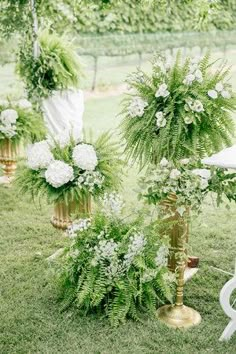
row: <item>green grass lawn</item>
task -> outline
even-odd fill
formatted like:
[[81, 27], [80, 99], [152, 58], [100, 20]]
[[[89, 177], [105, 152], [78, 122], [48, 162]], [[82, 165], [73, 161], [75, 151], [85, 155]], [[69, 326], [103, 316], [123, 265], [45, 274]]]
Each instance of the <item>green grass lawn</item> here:
[[[0, 312], [1, 316], [0, 327], [0, 354], [7, 354], [110, 354], [127, 353], [131, 354], [146, 353], [182, 354], [207, 353], [232, 354], [236, 353], [236, 334], [228, 344], [217, 341], [228, 322], [219, 304], [219, 294], [220, 290], [229, 277], [214, 270], [210, 266], [215, 266], [229, 271], [233, 271], [236, 254], [235, 240], [236, 234], [236, 208], [234, 204], [229, 211], [223, 206], [217, 209], [210, 198], [204, 205], [202, 216], [193, 221], [191, 229], [191, 238], [192, 254], [201, 256], [200, 271], [186, 286], [185, 303], [197, 309], [202, 315], [203, 321], [199, 326], [188, 331], [172, 330], [163, 325], [155, 318], [147, 320], [143, 323], [137, 323], [130, 321], [116, 329], [110, 327], [108, 321], [93, 315], [82, 317], [72, 310], [61, 313], [56, 290], [52, 280], [52, 271], [46, 259], [55, 251], [69, 242], [61, 232], [57, 231], [48, 223], [53, 209], [45, 204], [37, 207], [19, 195], [15, 189], [0, 187]], [[118, 117], [120, 97], [88, 100], [85, 115], [85, 127], [94, 129], [95, 135], [107, 129], [115, 129], [119, 123]], [[123, 193], [129, 208], [136, 203], [135, 188], [137, 176], [137, 168], [128, 168], [129, 172], [123, 183]]]

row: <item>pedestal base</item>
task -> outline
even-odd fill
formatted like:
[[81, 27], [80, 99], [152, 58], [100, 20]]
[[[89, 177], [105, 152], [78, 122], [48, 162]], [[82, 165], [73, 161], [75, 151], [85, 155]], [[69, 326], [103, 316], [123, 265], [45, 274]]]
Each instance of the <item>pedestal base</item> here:
[[160, 321], [165, 323], [168, 326], [174, 328], [189, 328], [196, 325], [200, 324], [201, 320], [201, 317], [199, 313], [193, 309], [184, 305], [180, 306], [176, 305], [166, 305], [158, 309], [157, 314], [158, 317]]

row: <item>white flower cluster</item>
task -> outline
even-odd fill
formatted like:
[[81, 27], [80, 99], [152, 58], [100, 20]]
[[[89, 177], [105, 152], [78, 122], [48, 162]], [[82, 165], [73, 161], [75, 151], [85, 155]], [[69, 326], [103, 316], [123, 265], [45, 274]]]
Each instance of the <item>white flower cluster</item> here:
[[16, 130], [16, 123], [18, 116], [18, 114], [16, 110], [10, 109], [5, 109], [7, 110], [3, 110], [0, 115], [0, 132], [4, 134], [7, 138], [12, 138], [17, 133]]
[[181, 174], [181, 172], [177, 169], [172, 169], [170, 173], [170, 179], [177, 180], [180, 178]]
[[54, 161], [54, 158], [51, 152], [48, 144], [47, 141], [42, 141], [34, 144], [28, 147], [27, 154], [27, 163], [29, 167], [30, 168], [34, 170], [42, 169], [46, 169], [50, 164], [50, 163]]
[[95, 187], [102, 188], [105, 178], [99, 171], [85, 171], [84, 173], [79, 176], [76, 182], [79, 187], [79, 188], [83, 188], [83, 186], [86, 186], [90, 192], [94, 192], [93, 191]]
[[200, 83], [202, 83], [203, 79], [202, 73], [200, 69], [198, 64], [199, 62], [199, 58], [193, 58], [190, 63], [189, 71], [187, 75], [183, 81], [184, 84], [188, 86], [192, 85], [193, 82], [196, 81]]
[[[104, 239], [101, 239], [98, 243], [98, 245], [94, 247], [95, 255], [94, 253], [94, 258], [92, 262], [92, 265], [95, 266], [101, 262], [105, 260], [107, 260], [111, 263], [114, 257], [116, 256], [118, 247], [119, 245], [112, 239], [108, 240]], [[103, 232], [101, 236], [105, 237]]]
[[212, 99], [216, 99], [220, 94], [223, 98], [230, 99], [231, 97], [231, 95], [229, 91], [225, 89], [223, 84], [222, 82], [218, 82], [215, 87], [216, 88], [208, 91], [208, 96], [212, 98]]
[[141, 233], [136, 233], [130, 237], [130, 241], [127, 254], [125, 254], [124, 259], [124, 266], [127, 268], [129, 268], [132, 263], [134, 258], [138, 255], [140, 255], [143, 251], [147, 242], [144, 235]]
[[168, 283], [172, 283], [176, 282], [176, 277], [175, 273], [169, 272], [167, 272], [163, 274], [163, 280], [167, 282]]
[[157, 112], [155, 116], [156, 116], [156, 124], [158, 128], [160, 128], [165, 127], [165, 126], [167, 122], [167, 121], [163, 112], [162, 111], [158, 111], [160, 112]]
[[67, 231], [68, 235], [70, 238], [74, 238], [76, 237], [78, 232], [82, 232], [88, 229], [91, 225], [91, 218], [86, 218], [88, 219], [80, 219], [77, 221], [73, 222], [73, 224], [68, 227]]
[[72, 167], [66, 163], [57, 159], [50, 164], [45, 173], [45, 178], [47, 182], [55, 188], [58, 188], [65, 184], [74, 179], [74, 172]]
[[72, 154], [75, 165], [83, 170], [89, 171], [93, 171], [96, 167], [98, 163], [98, 160], [96, 152], [93, 146], [88, 144], [78, 144], [73, 150], [73, 154]]
[[[202, 102], [199, 100], [194, 100], [190, 98], [189, 97], [186, 101], [186, 105], [185, 103], [184, 107], [187, 112], [192, 111], [194, 113], [200, 113], [204, 111], [204, 108]], [[191, 115], [189, 116], [185, 116], [184, 119], [185, 124], [189, 124], [193, 123], [194, 117], [195, 116]]]
[[210, 170], [206, 169], [196, 169], [192, 171], [192, 173], [200, 177], [201, 178], [200, 183], [200, 188], [203, 190], [207, 188], [209, 184], [209, 181], [211, 177], [211, 173]]
[[155, 263], [157, 267], [162, 267], [167, 266], [168, 260], [169, 250], [167, 246], [163, 245], [162, 245], [157, 252], [155, 259]]
[[128, 108], [128, 113], [132, 118], [137, 117], [142, 117], [144, 113], [145, 109], [148, 105], [149, 104], [140, 97], [137, 96], [133, 98]]
[[172, 65], [172, 57], [167, 55], [165, 58], [158, 56], [153, 64], [154, 68], [158, 68], [163, 73], [161, 74], [166, 74], [170, 69]]
[[156, 278], [158, 271], [154, 269], [149, 269], [149, 270], [144, 272], [141, 278], [141, 282], [144, 283], [149, 282]]
[[168, 96], [169, 96], [170, 92], [169, 93], [168, 88], [166, 84], [164, 83], [162, 84], [161, 84], [156, 92], [155, 96], [156, 98], [160, 97], [164, 97], [164, 98]]
[[71, 129], [73, 130], [66, 130], [66, 131], [61, 133], [54, 137], [53, 138], [49, 136], [47, 140], [50, 147], [54, 148], [56, 144], [59, 145], [60, 148], [63, 149], [69, 145], [70, 145], [71, 141], [76, 142], [74, 143], [79, 143], [79, 142], [81, 138], [81, 133], [75, 129]]
[[112, 193], [105, 193], [103, 197], [100, 199], [102, 203], [102, 211], [108, 216], [114, 216], [119, 217], [121, 214], [125, 203], [124, 202], [124, 201], [118, 193], [114, 192]]

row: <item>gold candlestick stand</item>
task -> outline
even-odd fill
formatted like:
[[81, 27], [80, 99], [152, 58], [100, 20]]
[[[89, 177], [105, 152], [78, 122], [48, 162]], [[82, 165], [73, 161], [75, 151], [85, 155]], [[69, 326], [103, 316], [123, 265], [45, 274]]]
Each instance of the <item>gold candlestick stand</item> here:
[[87, 197], [89, 198], [84, 198], [79, 202], [73, 201], [68, 204], [67, 204], [63, 201], [55, 203], [54, 208], [54, 214], [51, 219], [51, 223], [54, 227], [58, 229], [65, 230], [70, 226], [72, 222], [71, 217], [72, 214], [78, 214], [82, 216], [83, 217], [87, 217], [92, 214], [91, 213], [91, 197]]
[[0, 147], [0, 162], [3, 166], [3, 178], [1, 178], [0, 184], [8, 184], [13, 180], [17, 165], [17, 161], [18, 147], [12, 144], [10, 139], [5, 139], [1, 142]]
[[169, 197], [162, 205], [168, 212], [172, 211], [173, 216], [168, 217], [167, 222], [172, 222], [173, 224], [169, 231], [171, 248], [170, 246], [169, 266], [169, 270], [177, 272], [177, 285], [175, 305], [166, 305], [157, 310], [157, 315], [160, 320], [170, 327], [177, 328], [188, 328], [197, 325], [201, 322], [201, 317], [199, 313], [193, 309], [184, 305], [183, 303], [184, 293], [184, 273], [186, 266], [186, 242], [188, 241], [189, 231], [189, 227], [185, 218], [189, 213], [189, 209], [186, 209], [185, 217], [181, 216], [176, 210], [175, 205], [177, 198], [174, 194], [169, 196]]

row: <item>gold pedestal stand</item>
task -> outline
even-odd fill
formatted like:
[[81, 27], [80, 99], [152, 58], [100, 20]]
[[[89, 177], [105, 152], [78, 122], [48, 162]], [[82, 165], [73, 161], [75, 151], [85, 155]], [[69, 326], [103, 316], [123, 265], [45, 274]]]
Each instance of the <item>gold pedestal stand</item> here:
[[73, 201], [67, 204], [63, 201], [55, 203], [54, 208], [54, 214], [51, 219], [51, 223], [54, 227], [58, 229], [65, 230], [70, 226], [72, 222], [71, 217], [72, 214], [78, 214], [84, 217], [88, 217], [91, 213], [91, 197], [87, 198], [85, 198], [79, 202]]
[[[175, 207], [176, 197], [175, 195], [171, 195], [163, 204], [164, 207], [172, 211], [173, 217], [170, 217], [169, 221], [175, 223], [170, 230], [170, 242], [171, 244], [169, 262], [169, 269], [176, 272], [177, 278], [177, 283], [176, 300], [174, 305], [166, 305], [158, 309], [157, 314], [160, 321], [165, 323], [168, 326], [174, 328], [188, 328], [200, 324], [201, 320], [200, 314], [192, 308], [188, 307], [183, 304], [184, 290], [184, 273], [186, 266], [186, 242], [188, 241], [189, 231], [188, 223], [186, 221], [184, 217], [180, 216]], [[189, 214], [189, 210], [187, 208], [185, 212]]]
[[17, 159], [17, 147], [13, 145], [9, 139], [5, 139], [1, 142], [0, 147], [0, 162], [3, 166], [3, 177], [0, 177], [0, 184], [10, 184], [10, 183], [14, 177], [17, 165], [16, 161]]

